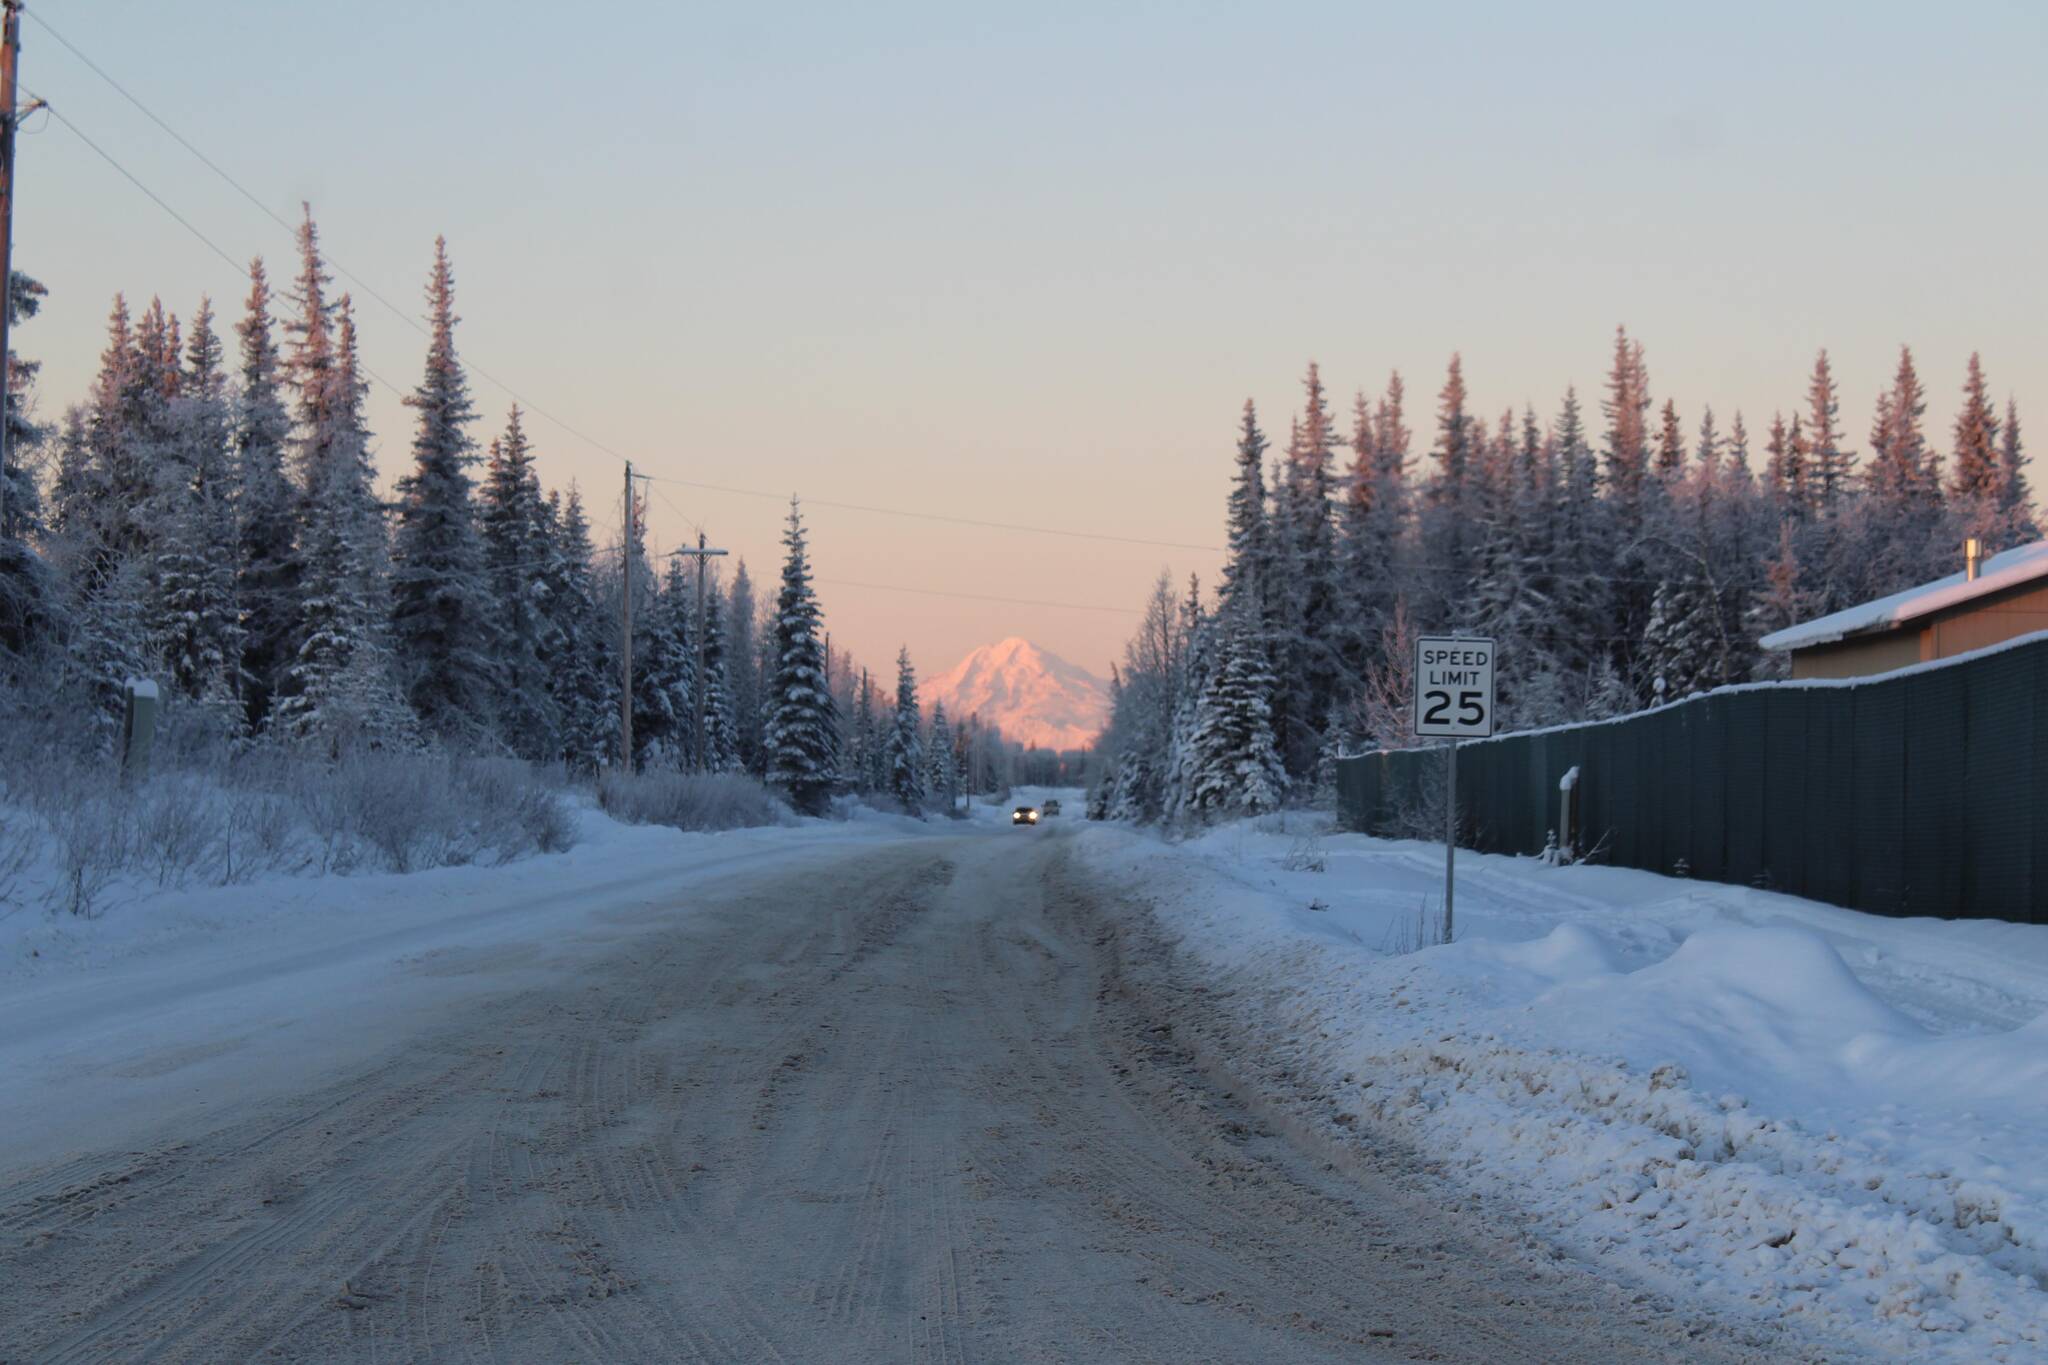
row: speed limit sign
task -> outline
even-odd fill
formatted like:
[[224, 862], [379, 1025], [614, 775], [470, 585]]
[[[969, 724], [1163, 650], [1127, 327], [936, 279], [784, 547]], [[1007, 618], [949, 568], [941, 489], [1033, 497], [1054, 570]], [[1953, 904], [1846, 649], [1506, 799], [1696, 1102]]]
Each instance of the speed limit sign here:
[[1423, 637], [1417, 640], [1414, 673], [1414, 731], [1420, 737], [1469, 738], [1490, 737], [1494, 731], [1494, 640], [1468, 637]]

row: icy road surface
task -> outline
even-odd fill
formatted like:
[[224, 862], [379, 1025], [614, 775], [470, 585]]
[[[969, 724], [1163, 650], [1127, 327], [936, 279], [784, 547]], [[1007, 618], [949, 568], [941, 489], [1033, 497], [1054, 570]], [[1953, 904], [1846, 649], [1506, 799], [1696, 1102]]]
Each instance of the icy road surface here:
[[[650, 908], [643, 892], [614, 917], [628, 931], [564, 972], [458, 998], [343, 1079], [194, 1110], [160, 1140], [23, 1165], [0, 1140], [0, 1360], [464, 1360], [1721, 1360], [1763, 1358], [1769, 1344], [1603, 1279], [1512, 1229], [1428, 1204], [1398, 1154], [1351, 1156], [1291, 1144], [1175, 1044], [1176, 1010], [1204, 1008], [1077, 870], [1063, 829], [905, 839], [701, 882]], [[487, 970], [457, 952], [393, 967], [422, 974]]]

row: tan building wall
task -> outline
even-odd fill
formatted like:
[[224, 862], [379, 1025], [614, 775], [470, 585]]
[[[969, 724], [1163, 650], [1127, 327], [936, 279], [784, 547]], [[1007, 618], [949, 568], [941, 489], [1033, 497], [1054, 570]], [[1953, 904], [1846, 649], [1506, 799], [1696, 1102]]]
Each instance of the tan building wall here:
[[1922, 662], [1920, 633], [1917, 629], [1897, 631], [1891, 634], [1866, 637], [1794, 651], [1792, 658], [1792, 677], [1796, 679], [1819, 678], [1825, 679], [1867, 676]]
[[1998, 595], [1975, 601], [1888, 633], [1864, 636], [1792, 652], [1792, 677], [1796, 679], [1869, 676], [1921, 662], [1952, 657], [2048, 628], [2048, 583], [2031, 583]]
[[1931, 659], [1950, 657], [2048, 628], [2048, 584], [2034, 583], [1999, 596], [1972, 603], [1948, 615], [1936, 617], [1931, 628], [1932, 645], [1923, 657]]

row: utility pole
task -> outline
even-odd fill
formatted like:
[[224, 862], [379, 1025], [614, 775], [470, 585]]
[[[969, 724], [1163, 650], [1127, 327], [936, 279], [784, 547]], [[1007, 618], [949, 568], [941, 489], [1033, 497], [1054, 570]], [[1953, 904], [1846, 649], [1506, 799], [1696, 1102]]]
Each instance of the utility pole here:
[[4, 27], [0, 27], [0, 539], [5, 537], [8, 524], [7, 492], [8, 442], [6, 407], [11, 395], [10, 333], [11, 317], [11, 233], [14, 198], [16, 131], [18, 121], [16, 84], [19, 49], [21, 0], [4, 0]]
[[694, 766], [700, 772], [708, 769], [705, 759], [705, 624], [706, 558], [728, 555], [725, 549], [707, 548], [705, 535], [700, 529], [696, 548], [685, 547], [671, 552], [675, 556], [694, 556], [696, 560], [696, 684], [693, 688], [694, 730]]
[[633, 738], [632, 606], [633, 588], [633, 549], [635, 538], [635, 513], [632, 465], [626, 460], [625, 467], [622, 529], [622, 619], [621, 664], [620, 759], [622, 769], [630, 773], [632, 768]]

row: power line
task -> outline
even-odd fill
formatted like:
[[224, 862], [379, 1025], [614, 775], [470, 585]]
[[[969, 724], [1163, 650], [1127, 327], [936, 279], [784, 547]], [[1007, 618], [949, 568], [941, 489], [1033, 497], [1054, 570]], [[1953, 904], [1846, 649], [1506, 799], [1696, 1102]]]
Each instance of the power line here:
[[[138, 177], [129, 170], [53, 105], [42, 100], [43, 109], [195, 238], [225, 262], [244, 280], [250, 279], [249, 267], [236, 261], [227, 251], [188, 220]], [[358, 358], [356, 368], [395, 395], [404, 398], [404, 392]]]
[[[296, 238], [298, 229], [254, 194], [48, 23], [40, 12], [23, 8], [31, 17], [77, 59], [279, 227]], [[625, 463], [628, 456], [591, 436], [528, 399], [473, 360], [467, 360], [466, 367], [537, 416], [592, 447]], [[323, 258], [334, 270], [421, 335], [431, 335], [426, 326], [410, 312], [392, 302], [366, 280], [328, 253]]]
[[[296, 237], [298, 230], [47, 21], [38, 10], [25, 6], [22, 11], [86, 67], [279, 228]], [[806, 503], [833, 509], [1014, 532], [1158, 548], [1220, 553], [1217, 546], [989, 520], [819, 498], [806, 498]], [[538, 405], [471, 359], [464, 362], [467, 368], [520, 404], [523, 408], [593, 448], [625, 463], [627, 455]], [[197, 238], [246, 277], [248, 268], [235, 260], [54, 109], [55, 116]], [[394, 303], [330, 253], [322, 253], [326, 264], [422, 336], [431, 333], [417, 317]], [[730, 494], [783, 501], [783, 494], [648, 474], [646, 479]], [[365, 366], [363, 371], [402, 398], [402, 391]]]
[[240, 274], [247, 277], [247, 266], [237, 260], [182, 215], [158, 194], [131, 172], [52, 104], [42, 100], [43, 110], [60, 123], [132, 185], [146, 196], [188, 232]]

